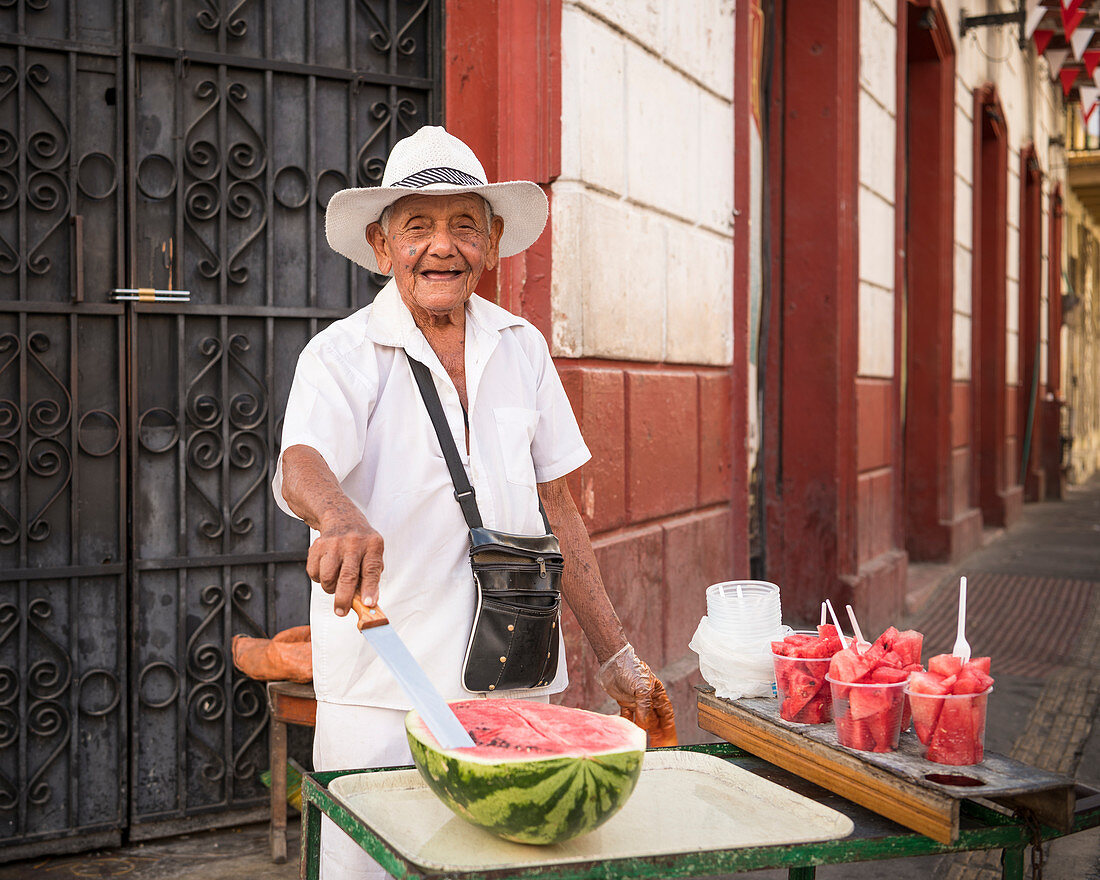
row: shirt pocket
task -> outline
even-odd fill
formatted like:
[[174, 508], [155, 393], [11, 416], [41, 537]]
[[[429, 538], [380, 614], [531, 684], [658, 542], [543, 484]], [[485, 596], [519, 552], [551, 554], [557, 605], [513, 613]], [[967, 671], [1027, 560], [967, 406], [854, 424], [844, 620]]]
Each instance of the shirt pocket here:
[[531, 488], [535, 488], [535, 478], [531, 447], [539, 416], [536, 410], [514, 407], [501, 407], [494, 410], [505, 475], [509, 482]]

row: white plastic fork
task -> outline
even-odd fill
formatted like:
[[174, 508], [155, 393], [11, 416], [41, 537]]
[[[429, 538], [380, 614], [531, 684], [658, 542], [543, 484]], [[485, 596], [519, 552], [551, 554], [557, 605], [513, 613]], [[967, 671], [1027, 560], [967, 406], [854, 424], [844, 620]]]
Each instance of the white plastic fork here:
[[966, 600], [967, 592], [967, 581], [965, 576], [960, 578], [957, 636], [952, 652], [954, 656], [959, 657], [965, 663], [971, 659], [971, 648], [965, 637]]

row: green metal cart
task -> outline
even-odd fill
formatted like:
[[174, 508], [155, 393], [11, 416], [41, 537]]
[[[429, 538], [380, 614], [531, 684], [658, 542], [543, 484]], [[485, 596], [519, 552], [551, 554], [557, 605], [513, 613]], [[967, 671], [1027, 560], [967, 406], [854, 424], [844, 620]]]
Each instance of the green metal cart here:
[[[1064, 833], [978, 802], [964, 801], [958, 841], [946, 846], [909, 830], [724, 742], [674, 749], [714, 756], [848, 817], [855, 828], [850, 835], [837, 839], [790, 845], [741, 846], [697, 852], [556, 862], [551, 854], [542, 863], [510, 868], [466, 866], [458, 868], [419, 864], [329, 790], [334, 781], [353, 774], [392, 773], [399, 768], [308, 773], [302, 782], [302, 878], [318, 879], [321, 815], [327, 815], [395, 878], [454, 878], [458, 880], [503, 880], [507, 878], [530, 878], [540, 880], [614, 880], [618, 878], [701, 877], [770, 868], [787, 868], [790, 880], [809, 880], [815, 876], [815, 866], [990, 849], [1002, 849], [1002, 877], [1008, 880], [1023, 878], [1025, 849], [1034, 842], [1062, 837]], [[1079, 793], [1071, 833], [1100, 826], [1100, 794], [1083, 788]]]

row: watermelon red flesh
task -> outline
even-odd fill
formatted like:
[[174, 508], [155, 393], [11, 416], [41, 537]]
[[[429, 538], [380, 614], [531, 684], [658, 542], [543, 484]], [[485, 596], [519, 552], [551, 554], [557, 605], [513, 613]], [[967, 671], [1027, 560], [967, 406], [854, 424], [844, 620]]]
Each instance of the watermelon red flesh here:
[[443, 750], [414, 710], [406, 715], [406, 731], [415, 764], [429, 787], [457, 815], [503, 838], [521, 843], [550, 844], [566, 840], [596, 828], [621, 808], [632, 793], [640, 775], [646, 743], [645, 732], [625, 719], [549, 704], [520, 700], [476, 700], [451, 703], [452, 708], [475, 742], [474, 747]]
[[957, 674], [961, 670], [963, 663], [962, 659], [950, 654], [942, 654], [931, 657], [928, 663], [928, 671], [936, 673], [945, 677]]
[[927, 747], [925, 754], [927, 760], [938, 763], [952, 765], [967, 765], [981, 762], [984, 758], [983, 745], [988, 691], [976, 694], [939, 697], [913, 695], [914, 707], [918, 700], [942, 704], [930, 733], [920, 739]]
[[904, 659], [904, 665], [919, 664], [923, 642], [923, 636], [920, 632], [913, 630], [907, 630], [899, 633], [893, 644], [893, 652], [897, 654]]

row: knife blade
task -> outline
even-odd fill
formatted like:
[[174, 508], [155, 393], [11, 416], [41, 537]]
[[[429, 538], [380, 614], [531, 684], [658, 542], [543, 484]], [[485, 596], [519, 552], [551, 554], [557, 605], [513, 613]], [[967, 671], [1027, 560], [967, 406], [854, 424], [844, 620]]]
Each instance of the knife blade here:
[[358, 616], [358, 628], [382, 659], [403, 689], [414, 707], [443, 749], [473, 747], [473, 740], [407, 648], [386, 616], [378, 606], [365, 606], [357, 594], [352, 601], [352, 607]]

